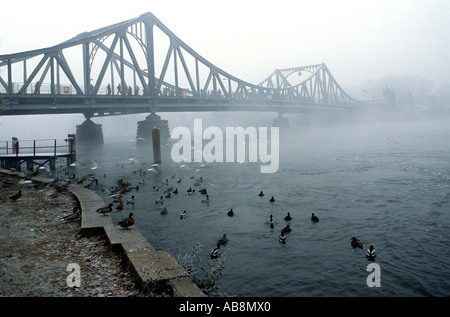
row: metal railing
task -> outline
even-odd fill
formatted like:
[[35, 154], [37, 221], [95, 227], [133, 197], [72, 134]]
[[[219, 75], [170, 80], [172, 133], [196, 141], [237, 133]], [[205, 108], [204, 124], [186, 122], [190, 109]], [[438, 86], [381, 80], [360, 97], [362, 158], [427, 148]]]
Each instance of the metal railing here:
[[40, 156], [38, 155], [47, 156], [55, 156], [65, 154], [75, 154], [75, 140], [73, 137], [69, 137], [65, 139], [51, 139], [29, 140], [18, 140], [17, 138], [13, 138], [9, 141], [0, 141], [0, 155], [5, 156], [18, 156], [27, 155]]

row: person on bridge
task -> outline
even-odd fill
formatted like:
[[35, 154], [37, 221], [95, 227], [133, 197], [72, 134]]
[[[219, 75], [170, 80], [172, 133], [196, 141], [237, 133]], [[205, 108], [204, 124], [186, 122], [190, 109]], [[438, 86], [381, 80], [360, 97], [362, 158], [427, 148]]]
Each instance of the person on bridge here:
[[108, 84], [107, 89], [107, 95], [111, 95], [111, 88], [110, 84]]
[[122, 94], [121, 89], [121, 85], [119, 82], [119, 85], [117, 87], [117, 92], [118, 94]]

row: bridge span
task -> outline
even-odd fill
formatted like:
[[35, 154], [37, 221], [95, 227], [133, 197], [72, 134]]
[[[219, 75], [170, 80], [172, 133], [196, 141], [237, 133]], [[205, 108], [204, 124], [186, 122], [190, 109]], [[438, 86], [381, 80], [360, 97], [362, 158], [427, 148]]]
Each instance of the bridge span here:
[[83, 113], [86, 117], [150, 112], [217, 111], [256, 111], [301, 112], [313, 109], [349, 109], [358, 103], [341, 88], [325, 64], [296, 67], [276, 70], [259, 84], [251, 84], [228, 73], [202, 57], [173, 33], [151, 13], [145, 13], [139, 17], [78, 35], [60, 44], [50, 47], [23, 52], [0, 55], [0, 115]]

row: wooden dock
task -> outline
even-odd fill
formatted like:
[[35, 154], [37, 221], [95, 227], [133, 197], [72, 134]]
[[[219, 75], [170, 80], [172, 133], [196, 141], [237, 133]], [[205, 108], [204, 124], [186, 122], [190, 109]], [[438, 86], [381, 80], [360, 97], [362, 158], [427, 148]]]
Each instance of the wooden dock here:
[[51, 171], [54, 171], [56, 167], [56, 159], [61, 158], [66, 159], [68, 168], [76, 159], [76, 143], [74, 134], [69, 134], [67, 139], [51, 139], [29, 140], [19, 140], [13, 137], [11, 141], [0, 141], [0, 167], [9, 170], [13, 169], [16, 171], [20, 172], [24, 163], [26, 164], [26, 170], [29, 171], [34, 170], [36, 165], [39, 168], [44, 167], [47, 163], [49, 166]]

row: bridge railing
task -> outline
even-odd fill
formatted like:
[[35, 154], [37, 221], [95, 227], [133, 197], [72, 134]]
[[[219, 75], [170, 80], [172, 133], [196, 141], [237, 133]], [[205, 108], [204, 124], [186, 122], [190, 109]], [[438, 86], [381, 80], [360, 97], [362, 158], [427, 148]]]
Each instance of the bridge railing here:
[[20, 140], [16, 138], [12, 138], [12, 140], [6, 141], [0, 141], [0, 156], [6, 156], [10, 157], [19, 156], [55, 156], [65, 154], [75, 154], [75, 141], [74, 137], [69, 137], [65, 139], [50, 139], [28, 140]]
[[[313, 98], [308, 98], [303, 96], [290, 94], [279, 93], [262, 88], [258, 90], [245, 93], [241, 92], [231, 92], [228, 96], [219, 89], [217, 91], [209, 90], [202, 90], [197, 95], [188, 89], [178, 88], [178, 90], [170, 87], [162, 87], [158, 94], [158, 98], [164, 98], [164, 97], [186, 99], [192, 98], [203, 99], [220, 99], [224, 98], [240, 100], [290, 101], [305, 102], [314, 102]], [[42, 84], [31, 84], [23, 94], [29, 95], [56, 95], [61, 96], [65, 95], [69, 96], [78, 94], [72, 85], [66, 84], [55, 85], [54, 93], [52, 94], [52, 88], [50, 83], [44, 83]], [[130, 87], [125, 91], [121, 92], [117, 87], [108, 89], [108, 85], [101, 85], [96, 96], [110, 96], [121, 97], [125, 96], [130, 97], [147, 97], [142, 88], [138, 86], [134, 89]], [[17, 95], [23, 83], [19, 82], [14, 82], [11, 90], [13, 95]], [[8, 94], [4, 87], [0, 85], [0, 94]]]

